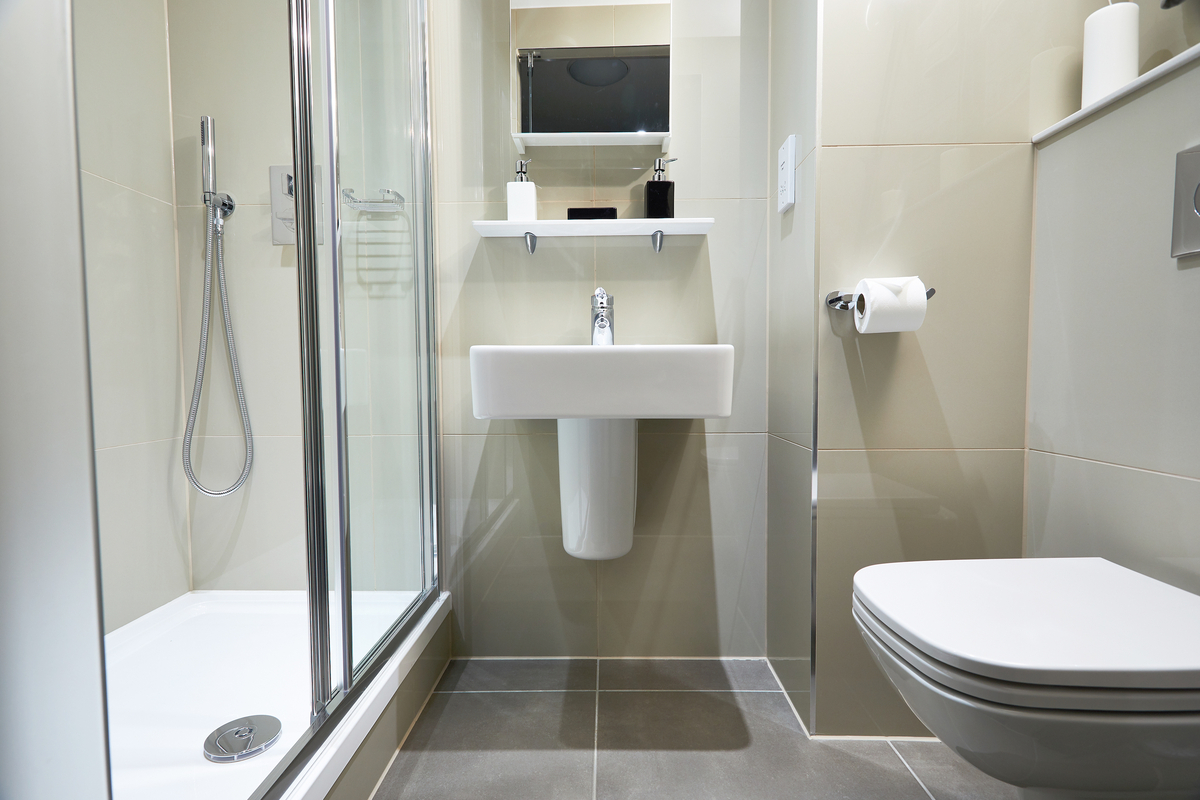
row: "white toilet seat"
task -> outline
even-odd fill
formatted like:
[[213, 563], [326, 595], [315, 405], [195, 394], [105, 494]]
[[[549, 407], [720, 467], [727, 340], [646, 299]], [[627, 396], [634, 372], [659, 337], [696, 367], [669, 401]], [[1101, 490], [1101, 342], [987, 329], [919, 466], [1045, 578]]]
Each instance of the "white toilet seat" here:
[[1180, 690], [1187, 696], [1200, 691], [1200, 597], [1099, 558], [1007, 559], [879, 564], [862, 569], [854, 577], [854, 598], [881, 625], [928, 660], [981, 679], [1030, 686], [1109, 690]]
[[1014, 707], [1036, 709], [1131, 712], [1177, 712], [1200, 711], [1200, 690], [1116, 689], [1041, 685], [1001, 681], [972, 674], [933, 659], [912, 646], [885, 625], [854, 596], [852, 602], [854, 615], [862, 626], [871, 633], [899, 659], [934, 683], [973, 698]]

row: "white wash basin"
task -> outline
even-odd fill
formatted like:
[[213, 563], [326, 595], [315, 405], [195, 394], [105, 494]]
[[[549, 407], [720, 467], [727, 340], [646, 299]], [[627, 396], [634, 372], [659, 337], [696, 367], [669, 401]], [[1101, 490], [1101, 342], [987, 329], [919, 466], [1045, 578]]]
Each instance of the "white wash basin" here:
[[734, 370], [734, 348], [730, 345], [546, 345], [524, 346], [479, 345], [469, 348], [474, 416], [479, 419], [598, 419], [717, 418], [730, 416]]

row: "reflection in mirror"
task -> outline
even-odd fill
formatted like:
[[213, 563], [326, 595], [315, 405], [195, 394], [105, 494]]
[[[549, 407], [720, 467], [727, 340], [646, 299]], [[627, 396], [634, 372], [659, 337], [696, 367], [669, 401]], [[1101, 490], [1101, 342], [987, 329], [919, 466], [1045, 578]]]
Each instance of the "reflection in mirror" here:
[[524, 133], [669, 132], [670, 36], [671, 4], [660, 2], [594, 6], [586, 0], [511, 0], [513, 131]]

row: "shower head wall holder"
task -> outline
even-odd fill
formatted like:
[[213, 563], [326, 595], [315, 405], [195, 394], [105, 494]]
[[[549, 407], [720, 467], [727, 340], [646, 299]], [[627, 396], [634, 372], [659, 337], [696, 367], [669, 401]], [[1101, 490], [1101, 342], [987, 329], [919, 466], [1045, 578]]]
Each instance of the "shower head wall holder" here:
[[[848, 290], [846, 291], [838, 291], [832, 292], [826, 296], [826, 304], [830, 309], [842, 311], [849, 311], [854, 309], [855, 299], [855, 292]], [[926, 299], [932, 298], [937, 291], [933, 288], [929, 288], [926, 292]]]

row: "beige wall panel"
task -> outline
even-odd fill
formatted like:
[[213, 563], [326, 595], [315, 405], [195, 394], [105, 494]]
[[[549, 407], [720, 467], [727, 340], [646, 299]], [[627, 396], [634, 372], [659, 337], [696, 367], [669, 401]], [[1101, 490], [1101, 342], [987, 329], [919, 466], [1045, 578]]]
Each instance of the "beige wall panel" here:
[[816, 702], [814, 731], [823, 734], [881, 735], [928, 735], [873, 660], [853, 620], [851, 611], [852, 579], [857, 569], [876, 563], [936, 559], [1021, 557], [1024, 451], [820, 451], [819, 456], [818, 494], [816, 532]]
[[936, 292], [922, 327], [914, 333], [858, 335], [851, 314], [820, 310], [819, 446], [823, 449], [890, 448], [1006, 448], [1023, 446], [1031, 221], [1032, 153], [1028, 145], [963, 147], [827, 148], [821, 152], [820, 217], [820, 298], [837, 289], [853, 289], [860, 278], [917, 275]]
[[596, 563], [568, 557], [562, 545], [558, 485], [557, 438], [553, 435], [495, 435], [481, 436], [443, 436], [444, 503], [443, 508], [443, 579], [455, 597], [454, 653], [465, 656], [541, 656], [594, 655], [596, 643]]
[[1098, 556], [1196, 593], [1200, 593], [1200, 543], [1196, 539], [1194, 522], [1200, 515], [1200, 482], [1192, 479], [1030, 450], [1028, 468], [1027, 549], [1032, 557], [1065, 557]]
[[[1048, 3], [1037, 0], [1006, 0], [988, 5], [965, 0], [919, 0], [913, 3], [885, 3], [853, 0], [825, 5], [823, 138], [826, 144], [974, 143], [1028, 141], [1029, 136], [1079, 109], [1083, 22], [1088, 15], [1106, 3], [1101, 0], [1070, 0]], [[1142, 73], [1200, 41], [1200, 12], [1182, 6], [1163, 12], [1156, 0], [1139, 0]]]
[[181, 439], [168, 440], [101, 449], [96, 452], [97, 493], [105, 632], [109, 632], [190, 591], [190, 563], [185, 486], [180, 459]]
[[797, 168], [797, 204], [782, 214], [777, 213], [768, 199], [770, 272], [769, 291], [768, 431], [775, 435], [811, 449], [814, 423], [815, 337], [815, 316], [820, 310], [816, 295], [816, 186], [815, 177], [818, 154], [811, 151]]
[[172, 147], [166, 18], [164, 4], [158, 0], [80, 0], [73, 4], [76, 97], [80, 169], [168, 203], [173, 202]]
[[[1200, 258], [1171, 259], [1175, 152], [1200, 144], [1200, 110], [1193, 101], [1200, 89], [1200, 71], [1193, 65], [1158, 87], [1116, 107], [1039, 150], [1036, 252], [1034, 258], [1029, 414], [1029, 444], [1031, 448], [1200, 478], [1200, 424], [1192, 400], [1200, 391], [1200, 368], [1193, 345], [1200, 336], [1200, 320], [1194, 311], [1200, 300]], [[1134, 301], [1148, 291], [1153, 295], [1152, 312]]]
[[[216, 124], [218, 191], [229, 193], [242, 209], [243, 205], [270, 204], [268, 166], [291, 163], [292, 154], [287, 3], [283, 2], [246, 3], [235, 0], [168, 0], [168, 17], [171, 34], [171, 72], [175, 143], [177, 202], [181, 205], [201, 205], [199, 127], [201, 115], [213, 116]], [[215, 64], [225, 76], [240, 76], [234, 81], [214, 75]], [[230, 219], [230, 229], [237, 227], [238, 216]]]
[[[753, 656], [765, 653], [766, 479], [765, 435], [697, 435], [686, 433], [647, 434], [644, 422], [639, 435], [638, 504], [633, 550], [622, 558], [600, 562], [599, 656]], [[699, 431], [699, 423], [677, 422], [680, 431]]]
[[168, 439], [182, 434], [179, 355], [174, 212], [170, 204], [84, 173], [81, 182], [83, 203], [93, 424], [96, 448]]
[[812, 591], [812, 451], [774, 436], [768, 436], [768, 505], [767, 542], [769, 558], [767, 564], [767, 654], [783, 686], [802, 717], [807, 720], [809, 711]]
[[[254, 445], [254, 467], [244, 487], [235, 494], [224, 498], [206, 498], [191, 488], [193, 589], [306, 589], [305, 513], [302, 444], [300, 436], [257, 436]], [[198, 478], [207, 485], [229, 486], [240, 473], [245, 448], [240, 436], [200, 436], [192, 447]]]
[[513, 38], [516, 49], [546, 47], [609, 47], [614, 45], [614, 7], [610, 6], [584, 6], [517, 9], [512, 12]]
[[614, 6], [614, 44], [618, 46], [645, 45], [669, 45], [671, 40], [671, 4], [665, 3]]

